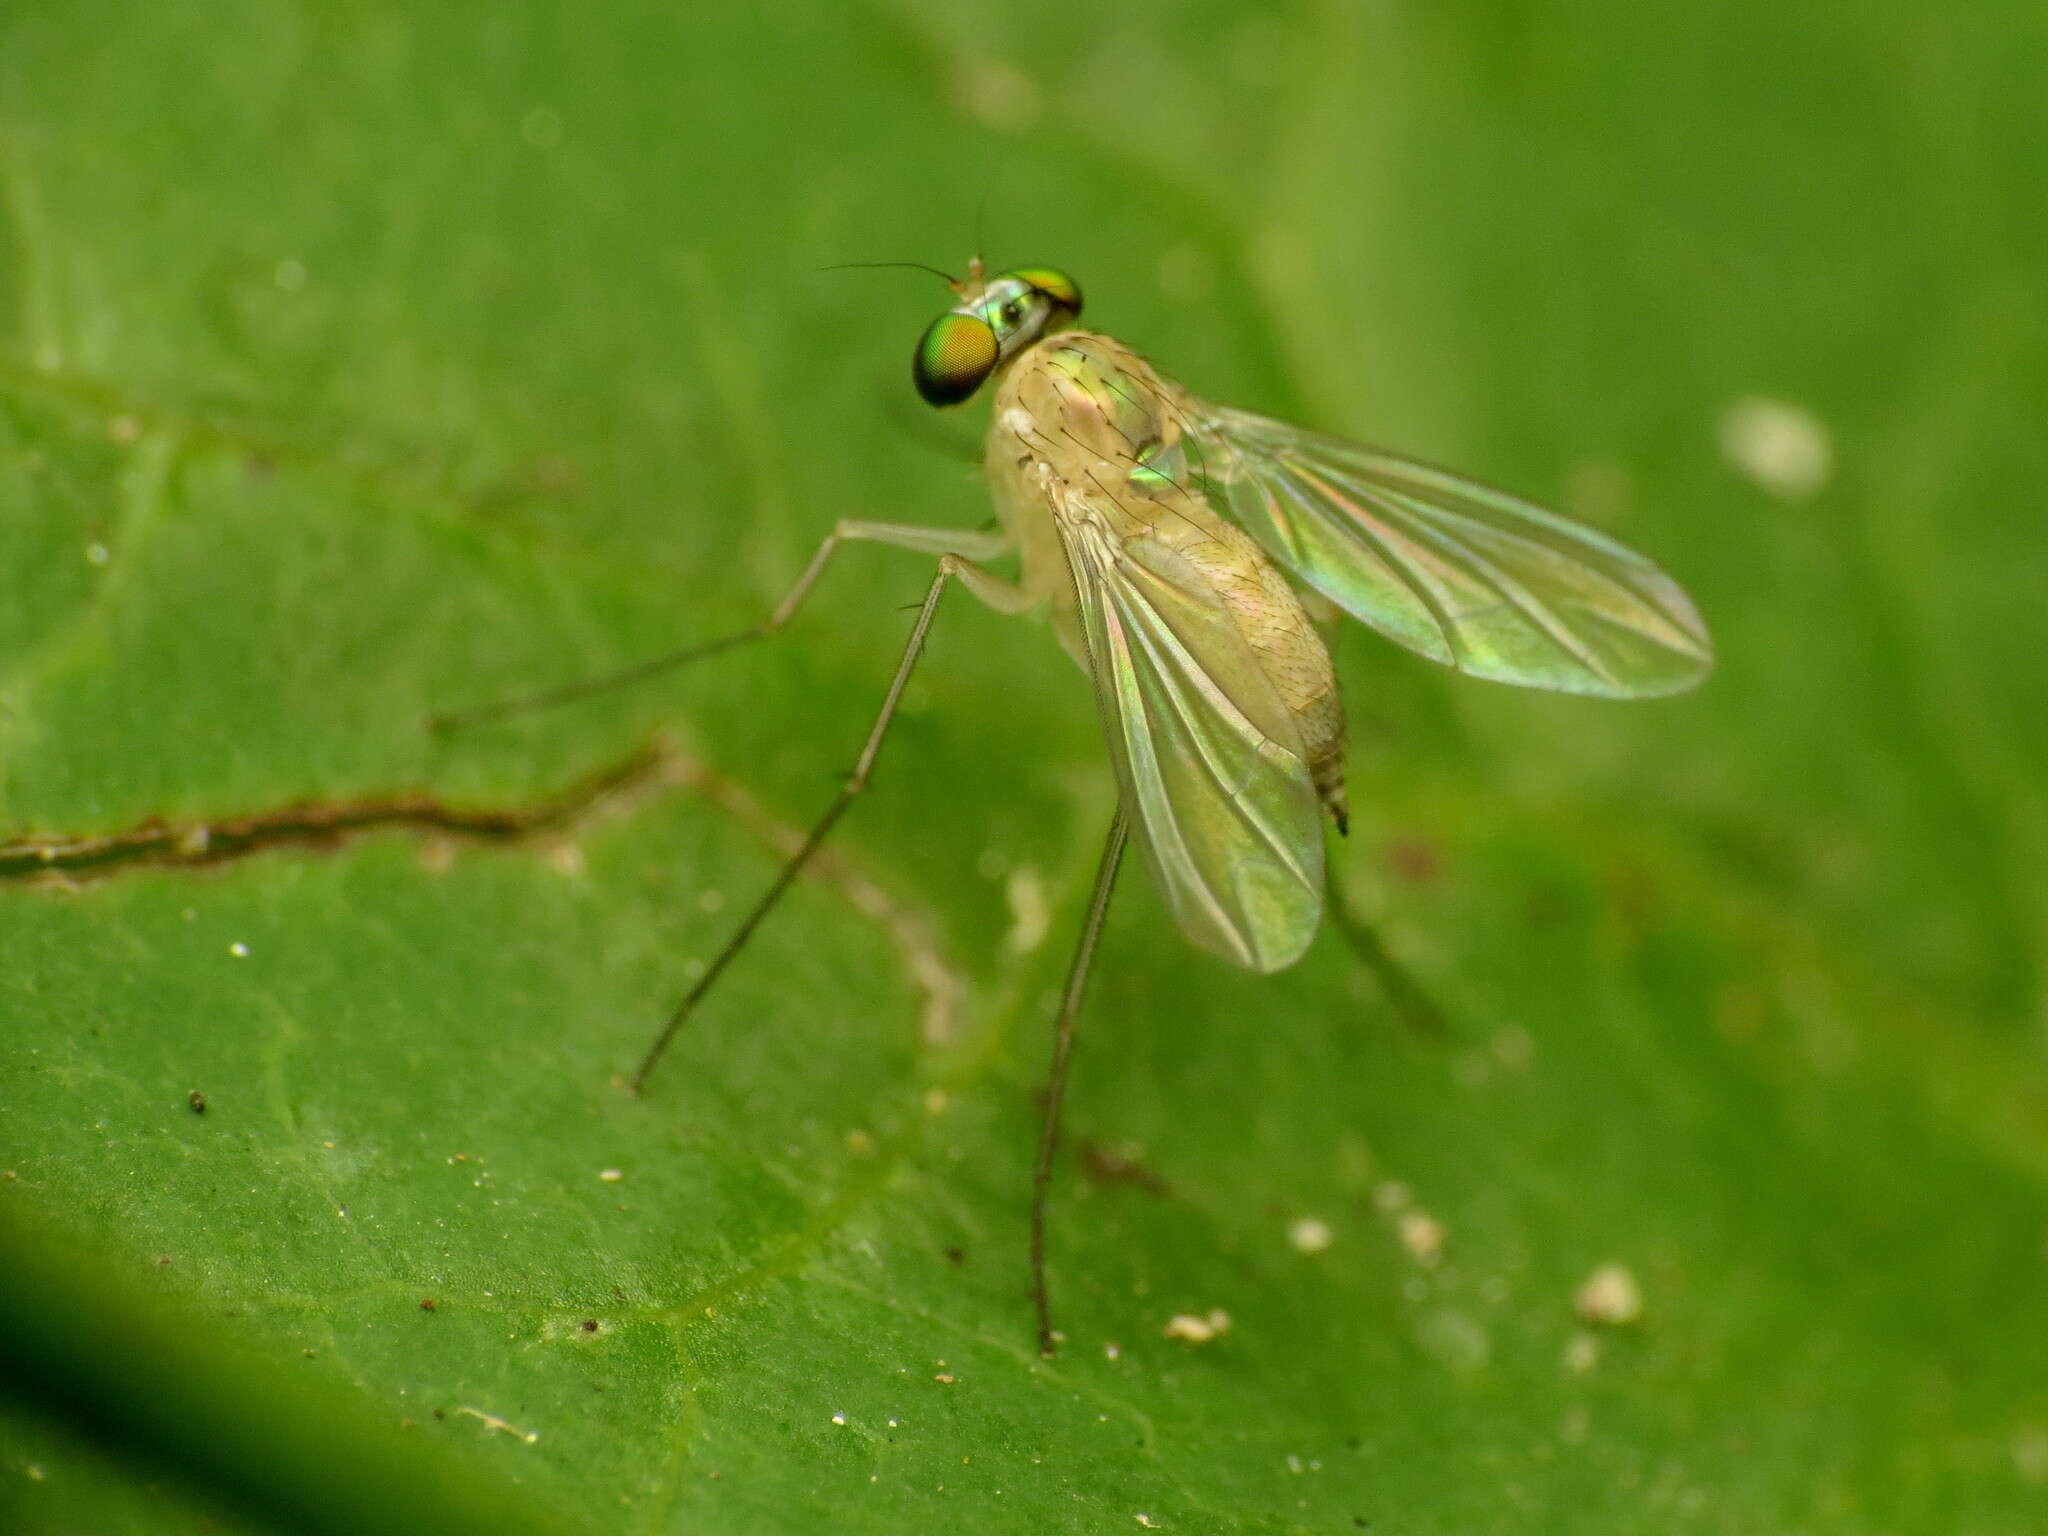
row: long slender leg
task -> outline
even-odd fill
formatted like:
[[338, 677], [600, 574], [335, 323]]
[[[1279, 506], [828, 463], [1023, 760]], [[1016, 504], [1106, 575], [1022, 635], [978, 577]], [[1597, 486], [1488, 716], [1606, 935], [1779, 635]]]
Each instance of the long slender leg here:
[[1345, 894], [1332, 862], [1326, 862], [1326, 911], [1331, 923], [1369, 970], [1404, 1022], [1417, 1033], [1434, 1036], [1448, 1035], [1449, 1027], [1443, 1010], [1406, 966], [1388, 949], [1376, 925], [1357, 911]]
[[679, 1005], [637, 1067], [630, 1081], [630, 1091], [637, 1097], [670, 1042], [865, 787], [912, 672], [924, 648], [940, 600], [949, 582], [958, 579], [983, 601], [1006, 612], [1030, 607], [1036, 599], [958, 556], [943, 553], [886, 696], [855, 766], [836, 798]]
[[748, 628], [685, 647], [603, 674], [546, 690], [429, 717], [429, 728], [437, 732], [451, 731], [568, 703], [617, 687], [629, 685], [776, 633], [792, 618], [841, 544], [855, 540], [879, 542], [928, 554], [953, 554], [975, 559], [992, 559], [1007, 551], [1011, 542], [1005, 533], [843, 520], [826, 536], [793, 587], [764, 621]]
[[1129, 818], [1120, 802], [1110, 828], [1100, 860], [1089, 905], [1057, 1015], [1054, 1048], [1045, 1099], [1043, 1125], [1033, 1180], [1030, 1225], [1030, 1262], [1033, 1297], [1037, 1315], [1040, 1355], [1049, 1359], [1057, 1353], [1045, 1272], [1045, 1219], [1052, 1166], [1058, 1142], [1059, 1121], [1079, 1010], [1127, 840]]

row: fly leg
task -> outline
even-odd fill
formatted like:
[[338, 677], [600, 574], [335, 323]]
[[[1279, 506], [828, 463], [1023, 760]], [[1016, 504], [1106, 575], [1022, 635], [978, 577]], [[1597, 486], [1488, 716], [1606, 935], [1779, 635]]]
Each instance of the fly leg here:
[[1038, 1322], [1040, 1355], [1051, 1359], [1057, 1352], [1045, 1272], [1045, 1221], [1052, 1166], [1057, 1147], [1060, 1116], [1080, 1006], [1127, 840], [1129, 818], [1120, 802], [1108, 835], [1056, 1020], [1054, 1048], [1046, 1093], [1040, 1145], [1033, 1178], [1030, 1224], [1030, 1265], [1033, 1298]]
[[[865, 787], [911, 675], [922, 654], [941, 599], [949, 583], [958, 580], [984, 602], [1002, 612], [1023, 612], [1035, 605], [1037, 598], [953, 553], [942, 553], [897, 669], [858, 760], [839, 793], [675, 1010], [630, 1079], [630, 1091], [637, 1097], [671, 1041]], [[829, 538], [791, 598], [798, 601], [835, 543]], [[777, 615], [785, 616], [794, 603], [787, 599]]]
[[697, 643], [610, 672], [526, 695], [430, 716], [429, 729], [444, 732], [490, 722], [575, 701], [613, 688], [629, 685], [777, 633], [791, 618], [809, 594], [837, 549], [847, 541], [864, 540], [933, 555], [956, 555], [979, 561], [999, 557], [1010, 549], [1010, 538], [1001, 532], [941, 528], [842, 519], [824, 539], [791, 590], [762, 622], [739, 631]]
[[1326, 913], [1329, 921], [1371, 973], [1383, 993], [1406, 1024], [1417, 1034], [1441, 1037], [1451, 1032], [1444, 1012], [1406, 965], [1389, 950], [1377, 926], [1348, 899], [1336, 874], [1335, 860], [1328, 860], [1325, 867]]

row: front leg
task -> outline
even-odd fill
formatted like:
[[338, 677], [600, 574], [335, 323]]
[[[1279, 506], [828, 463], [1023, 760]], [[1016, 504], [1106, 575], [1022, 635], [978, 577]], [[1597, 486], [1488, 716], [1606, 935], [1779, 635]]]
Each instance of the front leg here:
[[[786, 625], [809, 594], [839, 546], [850, 541], [876, 542], [924, 554], [982, 560], [1000, 557], [1011, 549], [1011, 540], [1005, 532], [944, 528], [842, 519], [824, 539], [792, 588], [763, 621], [740, 631], [703, 641], [614, 671], [534, 693], [429, 717], [430, 729], [441, 732], [494, 721], [578, 700], [617, 687], [629, 685], [778, 632]], [[1017, 589], [972, 565], [963, 568], [962, 583], [980, 599], [1002, 612], [1022, 612], [1032, 605]]]

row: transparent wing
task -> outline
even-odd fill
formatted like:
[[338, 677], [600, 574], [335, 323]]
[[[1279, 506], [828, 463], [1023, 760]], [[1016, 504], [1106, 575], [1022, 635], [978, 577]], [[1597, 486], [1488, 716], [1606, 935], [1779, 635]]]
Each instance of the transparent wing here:
[[1512, 684], [1607, 697], [1648, 697], [1683, 691], [1712, 668], [1712, 643], [1690, 599], [1661, 569], [1625, 546], [1524, 500], [1433, 468], [1246, 412], [1187, 398], [1188, 430], [1195, 439], [1189, 458], [1212, 502], [1301, 580], [1401, 645], [1466, 673]]
[[1319, 804], [1292, 720], [1211, 588], [1174, 552], [1144, 537], [1119, 540], [1104, 529], [1061, 524], [1078, 595], [1080, 616], [1111, 755], [1147, 861], [1184, 935], [1198, 945], [1257, 972], [1273, 971], [1297, 959], [1313, 937], [1322, 910], [1323, 842]]

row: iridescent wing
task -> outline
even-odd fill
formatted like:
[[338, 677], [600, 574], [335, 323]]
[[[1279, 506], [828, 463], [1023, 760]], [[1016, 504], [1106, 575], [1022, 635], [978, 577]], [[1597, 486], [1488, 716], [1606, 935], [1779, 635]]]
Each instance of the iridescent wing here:
[[1399, 644], [1468, 674], [1518, 685], [1609, 697], [1650, 697], [1683, 691], [1712, 668], [1712, 643], [1690, 599], [1658, 566], [1606, 536], [1506, 493], [1382, 452], [1248, 413], [1183, 396], [1190, 462], [1211, 502], [1303, 582]]
[[1212, 587], [1175, 551], [1144, 536], [1120, 538], [1098, 524], [1061, 522], [1110, 753], [1147, 862], [1182, 931], [1192, 942], [1254, 971], [1274, 971], [1296, 960], [1314, 936], [1322, 911], [1323, 843], [1320, 810], [1297, 729]]

